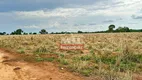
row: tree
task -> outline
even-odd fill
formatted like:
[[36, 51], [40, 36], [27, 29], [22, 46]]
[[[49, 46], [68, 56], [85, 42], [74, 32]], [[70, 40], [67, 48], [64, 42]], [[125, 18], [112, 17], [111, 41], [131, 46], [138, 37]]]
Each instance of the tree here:
[[53, 32], [51, 32], [51, 34], [56, 34]]
[[130, 29], [128, 27], [124, 27], [124, 32], [130, 32]]
[[78, 33], [84, 33], [82, 31], [78, 31]]
[[27, 35], [29, 34], [25, 32], [22, 34]]
[[36, 35], [38, 33], [34, 32], [33, 34]]
[[30, 32], [29, 34], [32, 35], [34, 33]]
[[23, 32], [23, 30], [21, 29], [17, 29], [16, 32], [16, 34], [21, 35]]
[[6, 35], [6, 32], [3, 32], [3, 35]]
[[115, 29], [115, 24], [114, 26], [113, 24], [108, 27], [109, 28], [109, 32], [113, 32], [114, 27]]
[[116, 32], [123, 32], [123, 27], [118, 27], [116, 30]]
[[130, 29], [127, 27], [118, 27], [116, 30], [116, 32], [130, 32]]
[[43, 34], [48, 34], [48, 32], [44, 29], [43, 29], [38, 33]]
[[10, 34], [15, 35], [20, 35], [24, 32], [23, 31], [22, 29], [18, 29]]
[[0, 35], [6, 35], [6, 32], [0, 32]]

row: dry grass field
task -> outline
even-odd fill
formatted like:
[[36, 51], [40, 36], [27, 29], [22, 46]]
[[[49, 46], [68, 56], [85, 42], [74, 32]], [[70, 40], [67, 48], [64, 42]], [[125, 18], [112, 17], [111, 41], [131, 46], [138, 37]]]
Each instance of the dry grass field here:
[[[142, 75], [142, 33], [102, 33], [96, 34], [98, 33], [94, 34], [72, 34], [74, 35], [66, 34], [57, 34], [37, 35], [16, 35], [0, 36], [0, 48], [6, 49], [10, 51], [18, 53], [22, 55], [26, 55], [24, 58], [25, 61], [32, 62], [51, 62], [59, 65], [57, 66], [64, 69], [65, 69], [70, 72], [78, 73], [82, 75], [83, 76], [87, 76], [87, 78], [85, 79], [92, 80], [99, 76], [100, 80], [133, 80], [133, 76], [136, 75]], [[76, 36], [78, 37], [82, 40], [84, 45], [85, 45], [84, 50], [61, 50], [59, 49], [59, 45], [63, 37], [71, 37]]]

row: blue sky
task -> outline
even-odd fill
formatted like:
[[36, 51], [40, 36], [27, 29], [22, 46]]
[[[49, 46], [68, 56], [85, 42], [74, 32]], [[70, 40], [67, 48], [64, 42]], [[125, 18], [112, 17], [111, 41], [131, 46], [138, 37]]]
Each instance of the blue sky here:
[[110, 24], [115, 24], [116, 28], [120, 26], [126, 26], [135, 29], [142, 29], [142, 1], [140, 0], [0, 0], [0, 32], [11, 32], [19, 28], [23, 29], [26, 32], [39, 32], [39, 30], [44, 29], [45, 29], [49, 32], [64, 31], [79, 31], [77, 30], [86, 31], [95, 31], [106, 30]]

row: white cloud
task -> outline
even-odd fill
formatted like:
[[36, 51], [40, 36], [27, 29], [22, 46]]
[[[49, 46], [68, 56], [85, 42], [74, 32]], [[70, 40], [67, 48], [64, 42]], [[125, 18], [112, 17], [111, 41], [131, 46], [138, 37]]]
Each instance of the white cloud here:
[[32, 28], [37, 29], [43, 28], [42, 27], [34, 25], [30, 25], [28, 26], [21, 26], [18, 28], [24, 28], [31, 29], [29, 28], [34, 29]]
[[114, 0], [112, 1], [107, 3], [103, 2], [93, 5], [83, 6], [77, 6], [80, 8], [58, 8], [51, 10], [44, 10], [28, 11], [23, 11], [15, 12], [17, 15], [23, 18], [41, 18], [56, 17], [70, 18], [71, 17], [86, 16], [95, 16], [99, 15], [106, 16], [129, 16], [136, 13], [137, 11], [141, 9], [142, 5], [142, 2], [139, 0]]
[[50, 10], [44, 10], [30, 11], [25, 11], [15, 12], [19, 17], [28, 18], [41, 18], [56, 17], [65, 17], [63, 18], [75, 17], [79, 15], [85, 14], [86, 12], [86, 10], [82, 8], [56, 8], [58, 9]]
[[[139, 10], [140, 10], [142, 6], [142, 2], [139, 1], [141, 0], [130, 0], [132, 1], [128, 0], [114, 0], [108, 4], [105, 3], [97, 5], [97, 7], [101, 6], [99, 7], [102, 8], [104, 7], [104, 9], [102, 9], [95, 11], [91, 13], [93, 15], [98, 14], [98, 15], [113, 16], [130, 16], [135, 13]], [[90, 7], [93, 8], [95, 7]]]
[[[28, 28], [37, 29], [48, 28], [52, 28], [57, 29], [63, 31], [69, 31], [78, 30], [91, 31], [105, 29], [108, 27], [106, 26], [110, 24], [110, 23], [117, 24], [125, 24], [129, 23], [127, 21], [130, 20], [132, 15], [135, 15], [134, 19], [135, 18], [139, 18], [141, 17], [137, 15], [141, 15], [140, 11], [142, 8], [142, 4], [141, 0], [110, 0], [107, 2], [108, 1], [98, 3], [93, 5], [81, 5], [73, 7], [70, 6], [70, 8], [66, 7], [58, 8], [50, 10], [40, 9], [42, 10], [28, 11], [19, 11], [8, 13], [0, 13], [0, 16], [7, 15], [13, 15], [14, 17], [26, 22], [27, 20], [29, 21], [27, 24], [20, 24], [24, 26], [21, 26], [21, 28]], [[105, 28], [100, 27], [102, 26], [105, 26]], [[35, 19], [36, 24], [35, 25], [34, 21]], [[119, 22], [121, 21], [125, 21], [126, 22]], [[31, 24], [30, 21], [31, 21], [33, 21]], [[109, 22], [109, 23], [105, 23], [105, 22]], [[90, 24], [90, 25], [87, 24], [91, 23]], [[77, 26], [74, 25], [77, 24]], [[66, 24], [63, 24], [64, 23]], [[82, 24], [84, 25], [81, 25]]]

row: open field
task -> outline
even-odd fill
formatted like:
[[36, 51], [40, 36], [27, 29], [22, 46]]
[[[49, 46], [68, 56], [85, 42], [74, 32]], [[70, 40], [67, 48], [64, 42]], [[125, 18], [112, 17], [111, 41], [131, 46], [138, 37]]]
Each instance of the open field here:
[[[65, 34], [58, 34], [60, 35], [55, 34], [39, 35], [21, 35], [17, 36], [17, 35], [4, 36], [0, 36], [0, 48], [8, 50], [9, 52], [16, 53], [25, 57], [20, 57], [26, 62], [32, 63], [39, 62], [50, 62], [54, 64], [56, 64], [59, 69], [64, 69], [68, 72], [72, 72], [75, 75], [81, 76], [86, 80], [137, 80], [141, 80], [142, 78], [137, 77], [135, 77], [139, 75], [142, 76], [142, 33], [102, 33], [98, 34]], [[61, 50], [59, 49], [59, 45], [61, 42], [62, 38], [66, 38], [64, 37], [76, 37], [80, 38], [84, 45], [84, 50]], [[82, 78], [78, 78], [76, 79], [80, 79]]]

